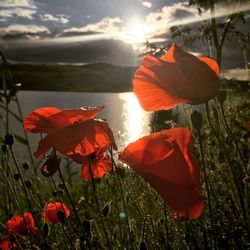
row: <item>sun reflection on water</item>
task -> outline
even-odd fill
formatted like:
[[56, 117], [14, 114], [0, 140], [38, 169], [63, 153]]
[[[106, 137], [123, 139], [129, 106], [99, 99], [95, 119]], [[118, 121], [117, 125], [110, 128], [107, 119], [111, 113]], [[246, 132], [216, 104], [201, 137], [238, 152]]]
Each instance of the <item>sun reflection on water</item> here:
[[134, 93], [119, 93], [119, 98], [124, 101], [123, 108], [123, 116], [122, 114], [123, 125], [127, 133], [126, 140], [127, 138], [127, 143], [134, 141], [140, 137], [150, 133], [150, 113], [145, 111], [141, 108], [139, 103]]

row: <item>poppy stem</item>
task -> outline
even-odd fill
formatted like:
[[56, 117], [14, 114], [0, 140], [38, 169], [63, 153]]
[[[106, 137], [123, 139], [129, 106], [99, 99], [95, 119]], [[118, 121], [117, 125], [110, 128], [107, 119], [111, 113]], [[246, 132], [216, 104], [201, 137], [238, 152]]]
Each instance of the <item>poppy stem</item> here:
[[[248, 218], [245, 206], [244, 198], [243, 197], [241, 188], [233, 167], [234, 163], [233, 165], [230, 158], [230, 154], [227, 150], [223, 142], [218, 134], [216, 130], [215, 130], [210, 118], [208, 102], [205, 105], [206, 110], [206, 114], [208, 122], [212, 132], [218, 141], [219, 144], [223, 151], [226, 160], [232, 175], [233, 181], [234, 179], [234, 184], [238, 193], [239, 197], [239, 206], [241, 209], [242, 215], [241, 219], [243, 220], [243, 225], [244, 225], [247, 232], [248, 236], [250, 236], [250, 231]], [[235, 198], [236, 203], [238, 203], [237, 199]]]
[[109, 241], [108, 236], [106, 231], [104, 222], [102, 214], [99, 203], [98, 199], [96, 193], [97, 195], [96, 187], [94, 181], [93, 175], [91, 167], [91, 162], [89, 158], [88, 161], [88, 166], [91, 179], [92, 186], [95, 200], [97, 206], [101, 221], [102, 226], [106, 240], [108, 248], [111, 249], [112, 249]]
[[220, 108], [223, 120], [226, 127], [231, 137], [235, 144], [236, 148], [236, 149], [243, 164], [243, 165], [245, 172], [246, 175], [249, 175], [249, 172], [246, 165], [245, 164], [244, 158], [240, 150], [239, 146], [231, 129], [230, 128], [226, 118], [224, 108], [222, 103], [220, 103]]
[[214, 248], [217, 249], [217, 242], [215, 229], [214, 224], [214, 220], [212, 210], [211, 201], [210, 190], [209, 186], [207, 173], [206, 169], [206, 165], [205, 161], [204, 152], [202, 144], [202, 141], [200, 131], [197, 131], [198, 138], [198, 142], [199, 146], [201, 159], [203, 168], [202, 167], [203, 171], [205, 184], [207, 194], [208, 202], [209, 215], [211, 220], [211, 225], [213, 234], [214, 242]]
[[[80, 218], [78, 214], [75, 206], [69, 192], [63, 177], [61, 170], [60, 169], [60, 165], [58, 168], [58, 173], [59, 177], [62, 182], [64, 189], [68, 198], [70, 202], [71, 206], [73, 209], [75, 216], [80, 227], [81, 229], [82, 227], [82, 226]], [[83, 232], [84, 234], [84, 229]]]
[[[126, 220], [127, 228], [128, 232], [131, 245], [132, 249], [134, 249], [132, 237], [131, 233], [130, 228], [128, 217], [128, 215], [125, 199], [123, 193], [123, 189], [120, 177], [118, 174], [116, 174], [118, 182], [121, 192], [122, 201], [124, 210], [126, 215]], [[117, 167], [115, 161], [114, 161], [112, 148], [111, 147], [110, 151], [112, 162], [112, 164], [115, 170]]]
[[[34, 215], [33, 211], [28, 195], [27, 191], [25, 186], [23, 177], [17, 162], [13, 151], [12, 146], [9, 146], [13, 160], [19, 175], [20, 175], [21, 182], [23, 187], [24, 192], [27, 202], [29, 209], [32, 215], [33, 213]], [[43, 239], [46, 245], [46, 248], [47, 246], [49, 250], [50, 248], [42, 232], [41, 231], [35, 218], [34, 217], [34, 221], [37, 228], [42, 236]], [[25, 222], [25, 219], [24, 220]]]

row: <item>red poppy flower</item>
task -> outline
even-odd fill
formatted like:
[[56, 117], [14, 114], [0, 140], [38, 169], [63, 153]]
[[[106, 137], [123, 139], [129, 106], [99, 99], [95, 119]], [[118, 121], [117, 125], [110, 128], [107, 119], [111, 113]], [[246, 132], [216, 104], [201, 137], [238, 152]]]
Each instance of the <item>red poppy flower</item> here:
[[85, 107], [78, 109], [69, 109], [61, 110], [57, 108], [53, 107], [45, 107], [37, 109], [29, 114], [24, 120], [24, 127], [25, 131], [29, 132], [38, 133], [44, 133], [48, 134], [56, 131], [74, 123], [75, 122], [83, 121], [95, 118], [98, 113], [105, 107], [103, 106], [98, 106], [96, 107]]
[[90, 165], [92, 174], [94, 179], [96, 179], [100, 178], [111, 169], [112, 165], [112, 162], [109, 156], [103, 152], [99, 153], [94, 153], [82, 161], [83, 164], [81, 170], [80, 175], [83, 180], [87, 180], [91, 179], [91, 177], [89, 169], [89, 163]]
[[21, 235], [34, 235], [36, 236], [40, 234], [38, 229], [36, 228], [34, 220], [32, 214], [28, 212], [26, 212], [22, 214], [24, 215], [18, 215], [13, 217], [9, 220], [7, 222], [5, 226], [7, 231], [8, 231], [13, 234], [18, 236]]
[[113, 135], [111, 130], [107, 122], [102, 120], [96, 120], [92, 119], [87, 121], [72, 124], [53, 133], [49, 134], [39, 142], [38, 150], [34, 154], [35, 157], [38, 158], [52, 147], [61, 153], [70, 156], [78, 154], [84, 157], [91, 154], [97, 150], [103, 147], [112, 146], [117, 149]]
[[209, 58], [198, 58], [186, 52], [181, 48], [175, 44], [173, 44], [166, 54], [159, 58], [153, 56], [148, 54], [142, 61], [142, 65], [136, 71], [133, 81], [133, 89], [142, 107], [146, 110], [150, 111], [165, 110], [173, 107], [180, 103], [199, 104], [209, 100], [218, 94], [219, 84], [218, 73], [219, 75], [219, 68], [216, 62]]
[[129, 144], [119, 156], [119, 159], [129, 165], [153, 187], [161, 196], [166, 203], [180, 216], [186, 218], [195, 218], [199, 217], [203, 209], [203, 199], [200, 182], [200, 176], [199, 171], [200, 167], [197, 159], [193, 156], [192, 149], [191, 132], [186, 128], [173, 128], [173, 129], [161, 131], [141, 138], [134, 142]]
[[0, 249], [3, 250], [10, 250], [14, 248], [17, 248], [17, 245], [16, 244], [11, 242], [9, 239], [9, 236], [11, 235], [8, 235], [4, 236], [1, 240], [0, 245]]
[[42, 217], [47, 223], [51, 223], [51, 224], [60, 222], [60, 221], [57, 214], [59, 211], [64, 213], [64, 214], [67, 219], [70, 215], [70, 211], [66, 205], [64, 203], [60, 202], [51, 202], [47, 204], [43, 210]]
[[[48, 133], [48, 135], [41, 140], [37, 150], [33, 155], [38, 158], [52, 148], [67, 156], [71, 157], [75, 162], [83, 164], [83, 168], [87, 165], [88, 161], [86, 157], [95, 155], [96, 156], [92, 163], [93, 174], [94, 178], [99, 178], [110, 169], [111, 161], [107, 155], [104, 156], [104, 153], [111, 145], [116, 151], [117, 147], [111, 129], [106, 121], [102, 120], [93, 119], [103, 107], [96, 107], [77, 110], [62, 110], [52, 107], [47, 107], [45, 108], [37, 109], [25, 118], [24, 125], [26, 131]], [[58, 164], [56, 164], [50, 160], [50, 162], [46, 161], [41, 170], [45, 176], [50, 176], [54, 174], [58, 168]], [[87, 170], [83, 169], [81, 175], [84, 179], [88, 179], [89, 175], [85, 171]], [[52, 165], [48, 165], [48, 163], [52, 163]]]
[[244, 127], [248, 130], [246, 131], [250, 131], [250, 121], [246, 121], [244, 125], [246, 126]]

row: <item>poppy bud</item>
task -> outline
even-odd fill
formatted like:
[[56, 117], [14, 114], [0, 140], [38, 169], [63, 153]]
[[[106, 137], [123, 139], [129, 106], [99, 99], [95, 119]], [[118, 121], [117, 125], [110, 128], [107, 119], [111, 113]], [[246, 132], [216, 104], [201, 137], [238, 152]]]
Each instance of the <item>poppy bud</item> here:
[[220, 91], [217, 97], [218, 100], [222, 105], [226, 99], [227, 96], [225, 91]]
[[29, 169], [29, 165], [26, 161], [25, 163], [22, 164], [24, 165], [22, 165], [25, 170], [28, 170]]
[[65, 216], [64, 212], [60, 211], [57, 211], [57, 216], [60, 222], [63, 224], [65, 223]]
[[20, 178], [20, 174], [19, 173], [15, 173], [13, 176], [16, 181], [18, 181]]
[[58, 184], [58, 188], [63, 189], [64, 189], [64, 186], [62, 182], [61, 182]]
[[108, 215], [110, 211], [109, 204], [105, 204], [107, 205], [102, 209], [102, 213], [104, 217], [108, 216]]
[[16, 241], [15, 236], [12, 234], [10, 234], [8, 239], [10, 239], [8, 240], [12, 243], [15, 243]]
[[200, 130], [202, 127], [203, 119], [201, 113], [200, 113], [196, 111], [194, 111], [191, 115], [191, 121], [193, 126], [196, 131], [200, 131]]
[[56, 190], [53, 190], [52, 193], [53, 196], [57, 196], [58, 194]]
[[47, 237], [49, 234], [49, 227], [47, 223], [46, 222], [43, 226], [42, 232], [43, 232], [44, 237]]
[[63, 195], [63, 190], [59, 189], [57, 191], [58, 195]]
[[56, 172], [59, 167], [61, 159], [61, 158], [55, 155], [53, 155], [49, 157], [42, 166], [41, 168], [41, 172], [43, 176], [48, 177], [53, 176]]
[[246, 176], [244, 179], [245, 184], [246, 183], [250, 183], [250, 176]]
[[140, 244], [140, 245], [139, 249], [142, 250], [147, 250], [148, 249], [146, 244], [143, 240]]
[[5, 153], [7, 152], [7, 148], [6, 144], [3, 144], [1, 147], [2, 152]]
[[83, 228], [85, 233], [88, 234], [90, 234], [91, 228], [91, 226], [90, 221], [86, 220], [85, 219], [82, 223]]
[[28, 180], [24, 182], [26, 187], [26, 188], [31, 189], [32, 185], [32, 182]]
[[6, 137], [5, 138], [4, 141], [6, 145], [11, 146], [14, 144], [14, 139], [13, 135], [9, 134], [8, 134], [4, 136]]

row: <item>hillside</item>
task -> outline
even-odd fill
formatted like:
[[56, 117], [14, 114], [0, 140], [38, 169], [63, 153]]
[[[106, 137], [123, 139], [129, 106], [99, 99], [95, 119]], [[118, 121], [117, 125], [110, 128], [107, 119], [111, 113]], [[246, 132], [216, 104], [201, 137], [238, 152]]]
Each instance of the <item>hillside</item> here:
[[22, 83], [22, 90], [27, 90], [70, 91], [99, 92], [121, 92], [130, 91], [132, 88], [132, 79], [136, 68], [132, 67], [116, 66], [111, 64], [101, 63], [96, 63], [94, 64], [90, 64], [78, 66], [72, 65], [56, 65], [34, 64], [15, 64], [10, 65], [14, 80], [15, 83]]

